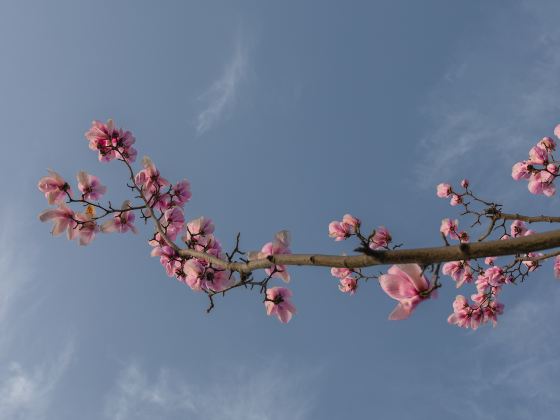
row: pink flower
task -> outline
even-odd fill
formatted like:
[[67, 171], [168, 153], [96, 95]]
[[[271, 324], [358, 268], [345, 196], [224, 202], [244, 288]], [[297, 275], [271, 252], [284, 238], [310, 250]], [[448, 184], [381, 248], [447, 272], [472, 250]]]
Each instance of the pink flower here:
[[345, 214], [343, 217], [342, 222], [347, 224], [353, 227], [355, 232], [362, 222], [360, 220], [349, 214]]
[[465, 231], [460, 231], [457, 235], [460, 242], [463, 243], [468, 243], [470, 239], [470, 238], [467, 232]]
[[68, 183], [57, 173], [48, 169], [49, 175], [41, 178], [38, 183], [38, 189], [45, 194], [45, 198], [46, 198], [49, 205], [57, 204], [61, 204], [67, 196], [67, 191], [71, 198], [72, 194], [71, 188]]
[[436, 192], [437, 196], [441, 198], [445, 198], [449, 197], [450, 194], [451, 196], [452, 190], [451, 185], [446, 183], [439, 183], [436, 188]]
[[484, 307], [484, 313], [483, 322], [485, 323], [491, 320], [494, 328], [497, 324], [497, 316], [503, 314], [504, 306], [503, 304], [494, 300]]
[[71, 240], [75, 238], [77, 234], [77, 224], [74, 220], [74, 212], [64, 204], [60, 204], [58, 208], [54, 209], [47, 209], [39, 214], [39, 218], [41, 222], [53, 221], [53, 228], [51, 232], [55, 237], [66, 231], [68, 239]]
[[212, 267], [206, 261], [193, 258], [188, 260], [184, 264], [183, 268], [185, 275], [185, 281], [193, 290], [198, 291], [202, 290], [207, 291], [219, 292], [227, 288], [230, 283], [230, 276], [231, 272], [226, 270], [219, 270]]
[[89, 244], [94, 239], [96, 234], [99, 230], [99, 227], [94, 219], [92, 214], [88, 210], [84, 213], [79, 213], [75, 214], [75, 218], [78, 222], [77, 233], [78, 240], [80, 245], [84, 246]]
[[149, 201], [155, 194], [159, 195], [161, 188], [170, 184], [166, 179], [160, 176], [160, 173], [149, 157], [145, 156], [142, 161], [143, 163], [144, 169], [138, 172], [135, 177], [135, 181], [137, 185], [143, 187], [143, 193]]
[[423, 300], [429, 298], [429, 282], [422, 274], [422, 270], [420, 266], [416, 264], [404, 264], [400, 265], [394, 265], [388, 270], [388, 274], [383, 275], [379, 277], [379, 281], [382, 288], [388, 295], [399, 302], [389, 316], [389, 320], [400, 320], [408, 318], [419, 303]]
[[354, 294], [357, 288], [357, 280], [351, 276], [340, 279], [339, 290], [344, 293], [348, 293], [352, 295]]
[[560, 279], [560, 256], [556, 256], [554, 262], [554, 269], [553, 267], [554, 272], [554, 276], [558, 279]]
[[353, 226], [347, 223], [343, 222], [336, 221], [332, 221], [329, 225], [329, 236], [335, 239], [335, 241], [340, 241], [344, 240], [353, 235], [355, 231]]
[[186, 180], [182, 180], [173, 186], [172, 192], [174, 197], [173, 198], [173, 203], [179, 206], [182, 206], [189, 201], [192, 196], [190, 189], [190, 183]]
[[465, 261], [453, 261], [447, 263], [443, 265], [442, 270], [443, 274], [451, 276], [456, 283], [456, 287], [458, 288], [462, 286], [464, 282], [472, 281], [472, 275], [470, 267]]
[[556, 137], [560, 138], [560, 124], [556, 126], [554, 130], [554, 133]]
[[544, 149], [540, 147], [536, 146], [532, 148], [531, 148], [529, 152], [529, 163], [534, 164], [547, 165], [548, 163], [548, 155], [545, 149]]
[[450, 204], [451, 206], [455, 206], [459, 205], [463, 203], [462, 197], [456, 194], [452, 194], [451, 201], [450, 199]]
[[[252, 252], [248, 253], [249, 260], [262, 259], [274, 255], [291, 254], [291, 251], [289, 247], [290, 241], [290, 236], [288, 231], [284, 230], [277, 233], [273, 242], [269, 242], [263, 246], [260, 252]], [[285, 282], [290, 282], [290, 274], [288, 273], [285, 265], [273, 265], [272, 267], [265, 269], [267, 275], [280, 278]]]
[[463, 179], [460, 184], [463, 188], [467, 189], [469, 185], [469, 181], [467, 179]]
[[451, 239], [458, 239], [457, 228], [458, 230], [458, 221], [457, 219], [453, 220], [446, 218], [447, 219], [443, 219], [440, 228], [440, 232], [444, 234], [447, 238], [448, 235]]
[[265, 307], [268, 315], [270, 316], [275, 315], [283, 323], [289, 322], [296, 310], [295, 306], [289, 301], [292, 296], [292, 292], [289, 289], [281, 287], [268, 288], [266, 294]]
[[506, 281], [502, 268], [498, 266], [492, 266], [484, 271], [484, 273], [479, 276], [477, 281], [480, 281], [480, 285], [485, 283], [491, 286], [495, 287], [499, 287], [503, 285]]
[[539, 171], [539, 172], [532, 174], [529, 179], [528, 187], [529, 191], [533, 194], [543, 194], [548, 197], [549, 197], [555, 194], [555, 187], [553, 183], [555, 177], [549, 173], [545, 171]]
[[485, 264], [491, 266], [493, 266], [495, 261], [498, 258], [494, 256], [490, 257], [486, 257], [484, 261]]
[[166, 224], [164, 225], [166, 228], [166, 235], [172, 240], [174, 240], [183, 228], [185, 223], [183, 211], [180, 207], [174, 207], [169, 209], [164, 212], [164, 217]]
[[[125, 233], [130, 230], [136, 234], [137, 230], [134, 225], [135, 215], [133, 211], [125, 211], [115, 214], [112, 220], [110, 220], [104, 223], [101, 228], [101, 231], [106, 233], [113, 232]], [[127, 200], [122, 204], [121, 209], [130, 208], [130, 202], [131, 201]]]
[[106, 187], [102, 185], [97, 177], [89, 174], [81, 170], [77, 175], [78, 184], [78, 188], [82, 194], [83, 199], [92, 201], [97, 200], [106, 192]]
[[98, 151], [99, 155], [98, 157], [100, 161], [108, 162], [116, 158], [124, 159], [131, 163], [136, 159], [137, 151], [131, 146], [136, 140], [130, 131], [124, 131], [115, 127], [113, 120], [109, 119], [106, 124], [99, 121], [93, 121], [90, 129], [85, 134], [86, 139], [88, 140], [90, 149]]
[[558, 166], [552, 163], [549, 163], [546, 168], [547, 171], [551, 174], [557, 174], [559, 169]]
[[526, 161], [521, 161], [523, 162], [518, 162], [512, 166], [512, 177], [514, 180], [527, 179], [529, 178], [532, 172], [532, 166], [530, 169], [530, 163]]
[[470, 315], [471, 309], [466, 298], [461, 295], [457, 295], [453, 304], [453, 308], [454, 312], [448, 318], [448, 323], [456, 325], [460, 327], [467, 328], [470, 326]]
[[525, 222], [519, 220], [515, 220], [511, 225], [510, 228], [510, 232], [512, 237], [526, 236], [525, 235], [526, 231], [527, 233], [527, 228]]
[[187, 242], [194, 240], [196, 236], [203, 236], [214, 233], [215, 226], [210, 218], [201, 217], [191, 221], [187, 223], [186, 227], [187, 233], [183, 239]]
[[556, 143], [555, 142], [551, 137], [545, 136], [538, 142], [537, 147], [538, 147], [548, 152], [550, 152], [554, 151], [556, 147]]
[[392, 238], [388, 230], [384, 226], [380, 226], [376, 231], [374, 236], [370, 240], [369, 244], [369, 248], [375, 250], [380, 249], [387, 248], [392, 239]]

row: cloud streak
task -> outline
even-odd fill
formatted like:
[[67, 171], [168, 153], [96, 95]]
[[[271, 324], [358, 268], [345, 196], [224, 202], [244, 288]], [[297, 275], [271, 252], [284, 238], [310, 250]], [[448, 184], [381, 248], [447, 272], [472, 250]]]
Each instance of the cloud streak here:
[[198, 136], [203, 135], [220, 121], [224, 118], [225, 114], [235, 101], [238, 94], [239, 86], [246, 76], [248, 60], [248, 54], [247, 47], [244, 42], [243, 38], [239, 35], [236, 41], [233, 56], [227, 64], [221, 77], [212, 83], [208, 90], [199, 97], [199, 100], [205, 103], [205, 108], [198, 114], [196, 124], [196, 132]]
[[234, 371], [224, 368], [215, 382], [205, 386], [189, 382], [177, 374], [162, 368], [152, 380], [142, 367], [136, 363], [132, 362], [122, 369], [117, 378], [114, 388], [107, 396], [105, 410], [106, 417], [112, 420], [138, 420], [158, 418], [188, 418], [192, 420], [306, 420], [313, 406], [313, 395], [306, 386], [314, 379], [315, 372], [296, 373], [276, 365], [255, 372], [245, 369]]

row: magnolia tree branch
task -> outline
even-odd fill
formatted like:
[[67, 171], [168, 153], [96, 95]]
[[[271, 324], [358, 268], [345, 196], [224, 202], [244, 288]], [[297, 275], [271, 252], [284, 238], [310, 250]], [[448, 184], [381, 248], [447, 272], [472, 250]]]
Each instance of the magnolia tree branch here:
[[[38, 187], [45, 195], [49, 204], [57, 206], [43, 211], [39, 216], [40, 220], [53, 222], [53, 236], [66, 232], [68, 239], [77, 239], [81, 245], [88, 245], [98, 233], [137, 232], [134, 224], [136, 212], [145, 221], [152, 219], [156, 231], [150, 242], [152, 256], [158, 256], [169, 277], [175, 277], [195, 291], [205, 293], [209, 300], [208, 312], [215, 306], [214, 296], [239, 288], [255, 289], [260, 293], [268, 315], [273, 315], [283, 322], [288, 322], [296, 311], [291, 301], [292, 292], [284, 287], [269, 287], [270, 283], [276, 279], [290, 282], [289, 266], [318, 266], [331, 268], [331, 273], [339, 282], [338, 289], [347, 294], [355, 294], [359, 284], [372, 280], [378, 281], [383, 290], [398, 303], [388, 319], [397, 320], [408, 318], [419, 303], [435, 296], [435, 290], [443, 286], [441, 275], [450, 276], [457, 288], [473, 282], [476, 290], [471, 303], [461, 295], [456, 298], [448, 321], [461, 327], [473, 328], [490, 321], [495, 324], [503, 309], [503, 304], [497, 300], [503, 286], [524, 280], [546, 260], [555, 257], [554, 273], [560, 278], [560, 249], [560, 230], [538, 233], [528, 229], [524, 223], [560, 223], [560, 216], [535, 216], [502, 212], [503, 205], [479, 197], [471, 190], [467, 180], [461, 181], [459, 190], [446, 183], [437, 185], [437, 197], [451, 199], [450, 204], [462, 208], [461, 216], [473, 218], [470, 227], [480, 226], [485, 230], [476, 242], [471, 242], [469, 232], [459, 229], [458, 220], [443, 219], [440, 231], [445, 247], [401, 249], [402, 244], [394, 245], [389, 230], [382, 226], [365, 235], [361, 220], [347, 213], [341, 221], [333, 221], [328, 225], [329, 236], [337, 241], [352, 238], [358, 240], [357, 255], [292, 254], [288, 232], [281, 231], [258, 251], [245, 253], [240, 250], [240, 234], [231, 253], [225, 253], [215, 235], [212, 220], [202, 217], [186, 223], [183, 208], [191, 197], [189, 181], [185, 180], [173, 184], [166, 180], [149, 158], [143, 158], [143, 169], [136, 173], [132, 166], [137, 154], [132, 145], [135, 141], [131, 132], [116, 128], [110, 119], [106, 124], [96, 120], [86, 135], [90, 148], [98, 153], [101, 162], [119, 160], [126, 166], [129, 178], [127, 185], [142, 203], [134, 205], [128, 199], [118, 208], [98, 202], [106, 190], [97, 177], [80, 171], [77, 176], [80, 197], [75, 199], [69, 183], [53, 170], [39, 181]], [[516, 163], [511, 170], [514, 180], [527, 179], [530, 193], [551, 196], [555, 193], [554, 181], [559, 175], [560, 163], [553, 158], [556, 143], [549, 137], [544, 137], [530, 151], [528, 160]], [[391, 265], [386, 274], [368, 275], [363, 269], [382, 265]], [[81, 205], [85, 212], [75, 212], [66, 205]], [[265, 270], [262, 280], [255, 278], [257, 270]], [[509, 263], [496, 258], [513, 256]], [[175, 243], [179, 234], [185, 246]], [[554, 133], [560, 137], [560, 125]], [[97, 222], [107, 218], [103, 225]], [[539, 251], [554, 250], [546, 254]]]

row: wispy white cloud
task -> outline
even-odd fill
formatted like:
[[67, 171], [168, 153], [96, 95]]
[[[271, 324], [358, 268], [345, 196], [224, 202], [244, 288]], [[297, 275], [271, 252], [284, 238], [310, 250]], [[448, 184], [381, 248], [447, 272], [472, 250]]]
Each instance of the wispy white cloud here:
[[[513, 3], [511, 8], [490, 18], [481, 24], [482, 35], [477, 37], [470, 32], [468, 40], [455, 49], [454, 64], [449, 65], [442, 75], [442, 80], [433, 90], [424, 109], [433, 123], [433, 127], [420, 142], [420, 149], [425, 157], [419, 161], [416, 170], [421, 186], [428, 187], [444, 180], [462, 177], [457, 171], [465, 171], [464, 175], [475, 172], [474, 176], [487, 177], [497, 170], [503, 172], [516, 161], [524, 158], [532, 142], [545, 135], [550, 135], [553, 127], [549, 126], [560, 111], [560, 77], [560, 28], [550, 19], [560, 13], [559, 3], [526, 1]], [[504, 28], [498, 32], [494, 28]], [[488, 36], [483, 36], [486, 29]]]
[[227, 64], [221, 77], [212, 83], [208, 90], [199, 97], [199, 100], [204, 103], [204, 109], [197, 115], [196, 129], [197, 135], [201, 135], [209, 130], [222, 119], [235, 101], [238, 93], [240, 83], [243, 81], [246, 75], [248, 62], [248, 48], [243, 37], [239, 34], [236, 39], [233, 55]]
[[60, 355], [52, 361], [42, 362], [30, 370], [18, 362], [11, 362], [0, 373], [0, 419], [36, 420], [45, 419], [55, 391], [63, 375], [72, 361], [74, 350], [73, 342], [69, 341], [63, 349]]
[[194, 420], [306, 420], [313, 406], [313, 394], [307, 387], [317, 374], [313, 372], [294, 372], [290, 369], [274, 365], [257, 372], [252, 372], [245, 369], [232, 370], [224, 369], [213, 384], [204, 386], [192, 383], [178, 374], [162, 368], [152, 380], [137, 363], [130, 363], [119, 374], [114, 388], [107, 397], [105, 415], [112, 420], [137, 420], [159, 418], [188, 418]]
[[[32, 289], [32, 280], [38, 278], [29, 261], [33, 261], [36, 250], [22, 238], [29, 237], [25, 227], [17, 223], [18, 218], [11, 215], [9, 209], [3, 209], [1, 220], [11, 220], [0, 227], [0, 246], [2, 250], [0, 254], [0, 420], [39, 420], [46, 418], [48, 410], [57, 387], [70, 364], [74, 353], [74, 340], [68, 340], [58, 355], [50, 356], [42, 349], [21, 352], [11, 341], [16, 337], [21, 338], [22, 334], [30, 333], [34, 327], [29, 325], [26, 311], [33, 305], [25, 300]], [[21, 362], [23, 352], [31, 361]]]

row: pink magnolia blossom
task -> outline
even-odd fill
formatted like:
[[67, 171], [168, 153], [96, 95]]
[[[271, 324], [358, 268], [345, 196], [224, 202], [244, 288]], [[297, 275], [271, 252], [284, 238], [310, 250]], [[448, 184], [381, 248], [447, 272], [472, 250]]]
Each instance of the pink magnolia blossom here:
[[470, 326], [470, 315], [471, 309], [466, 298], [461, 295], [457, 295], [453, 303], [453, 308], [454, 312], [448, 317], [448, 323], [456, 325], [460, 327], [467, 328]]
[[458, 230], [458, 221], [457, 219], [453, 220], [446, 218], [447, 219], [443, 219], [440, 228], [440, 232], [444, 234], [447, 238], [448, 235], [451, 239], [458, 239], [457, 228]]
[[470, 238], [467, 232], [465, 231], [460, 231], [457, 235], [460, 242], [463, 243], [468, 243], [470, 240]]
[[339, 280], [340, 284], [339, 285], [339, 290], [344, 293], [348, 293], [352, 295], [354, 294], [358, 286], [357, 281], [354, 277], [349, 276]]
[[442, 198], [446, 198], [450, 196], [452, 192], [452, 188], [450, 184], [445, 183], [441, 183], [437, 185], [436, 189], [436, 193], [438, 197]]
[[553, 183], [555, 177], [549, 173], [545, 171], [540, 171], [535, 173], [530, 176], [528, 186], [529, 191], [533, 194], [542, 194], [549, 197], [555, 194], [555, 187]]
[[49, 175], [41, 178], [38, 183], [38, 189], [45, 194], [45, 198], [46, 198], [49, 205], [58, 204], [63, 203], [68, 193], [71, 198], [72, 192], [69, 184], [56, 172], [48, 169]]
[[381, 249], [386, 249], [391, 241], [392, 239], [390, 232], [383, 226], [379, 226], [375, 232], [374, 236], [370, 240], [369, 244], [369, 248], [374, 250]]
[[463, 203], [462, 197], [456, 194], [452, 194], [451, 201], [450, 199], [450, 204], [451, 206], [455, 206], [459, 205]]
[[451, 276], [456, 283], [457, 288], [461, 287], [464, 283], [472, 281], [472, 273], [470, 267], [467, 262], [463, 261], [452, 261], [443, 265], [442, 270], [443, 274]]
[[491, 321], [494, 328], [497, 324], [497, 316], [503, 314], [504, 306], [503, 304], [494, 300], [484, 307], [483, 312], [484, 316], [483, 317], [484, 323]]
[[210, 218], [201, 217], [188, 222], [186, 226], [187, 233], [184, 239], [186, 242], [194, 240], [196, 236], [203, 236], [214, 233], [215, 226]]
[[356, 232], [353, 226], [347, 223], [343, 222], [336, 221], [332, 221], [329, 225], [329, 236], [335, 239], [335, 241], [340, 241], [344, 240], [348, 238]]
[[90, 149], [99, 152], [99, 161], [107, 162], [117, 158], [121, 158], [133, 163], [138, 152], [131, 146], [136, 140], [130, 131], [124, 131], [115, 127], [113, 120], [109, 119], [106, 124], [99, 121], [93, 121], [90, 129], [85, 134], [86, 139], [88, 140]]
[[[137, 230], [134, 224], [135, 219], [135, 215], [133, 211], [123, 211], [123, 212], [115, 214], [113, 218], [102, 225], [101, 231], [107, 233], [114, 232], [125, 233], [129, 230], [136, 234]], [[130, 202], [131, 201], [127, 200], [122, 204], [121, 209], [130, 208]]]
[[219, 292], [227, 288], [231, 282], [231, 272], [226, 270], [218, 270], [213, 268], [206, 261], [193, 258], [188, 260], [184, 264], [183, 268], [185, 275], [185, 283], [195, 291], [206, 291]]
[[485, 272], [479, 275], [477, 281], [477, 285], [487, 285], [491, 286], [498, 287], [502, 286], [506, 281], [506, 277], [504, 276], [503, 269], [498, 266], [493, 266], [483, 271]]
[[538, 142], [537, 147], [538, 147], [548, 152], [550, 152], [555, 151], [556, 145], [555, 141], [550, 137], [546, 136], [545, 136]]
[[74, 219], [75, 215], [73, 211], [64, 204], [60, 204], [58, 208], [45, 210], [38, 215], [41, 222], [53, 221], [53, 228], [51, 232], [55, 237], [66, 231], [68, 239], [71, 240], [77, 236], [77, 224]]
[[383, 275], [379, 277], [379, 281], [382, 288], [388, 295], [399, 302], [389, 316], [389, 320], [400, 320], [408, 318], [419, 303], [423, 300], [429, 298], [429, 282], [422, 274], [422, 270], [420, 266], [416, 264], [404, 264], [400, 265], [394, 265], [388, 270], [388, 274]]
[[527, 179], [529, 178], [532, 172], [532, 167], [529, 162], [525, 161], [521, 161], [523, 162], [518, 162], [512, 166], [512, 177], [514, 180]]
[[265, 304], [267, 315], [271, 316], [275, 316], [283, 323], [289, 322], [292, 317], [296, 312], [295, 306], [291, 303], [290, 298], [292, 297], [292, 293], [289, 289], [281, 287], [275, 287], [267, 289]]
[[490, 257], [486, 257], [484, 261], [485, 264], [491, 266], [493, 266], [495, 261], [498, 258], [494, 256]]
[[149, 201], [155, 194], [159, 195], [161, 188], [171, 184], [163, 176], [162, 178], [159, 171], [149, 157], [145, 156], [142, 161], [143, 163], [144, 169], [138, 172], [135, 176], [135, 181], [137, 185], [143, 187], [143, 193]]
[[359, 226], [360, 226], [361, 222], [358, 218], [355, 217], [350, 214], [345, 214], [343, 217], [342, 222], [347, 224], [349, 225], [356, 231]]
[[182, 180], [173, 186], [172, 192], [174, 197], [173, 196], [173, 201], [177, 206], [182, 206], [188, 202], [192, 196], [190, 188], [190, 183], [186, 180]]
[[552, 174], [557, 174], [559, 170], [558, 166], [552, 163], [549, 163], [546, 168], [547, 171]]
[[[153, 241], [150, 241], [150, 245], [154, 246], [151, 252], [151, 257], [160, 257], [160, 263], [164, 268], [168, 276], [170, 277], [174, 276], [181, 267], [181, 263], [178, 258], [177, 254], [174, 249], [165, 243], [161, 237], [160, 237]], [[158, 236], [159, 234], [155, 235]]]
[[185, 221], [183, 211], [180, 207], [174, 207], [173, 208], [166, 210], [164, 214], [164, 218], [166, 223], [164, 226], [166, 227], [166, 234], [171, 240], [175, 240], [177, 236], [182, 230], [184, 226]]
[[463, 188], [467, 189], [469, 185], [469, 181], [467, 179], [463, 179], [460, 184]]
[[515, 237], [524, 236], [527, 231], [527, 228], [525, 222], [519, 220], [515, 220], [515, 221], [511, 223], [510, 230], [511, 236], [515, 238]]
[[[277, 233], [273, 242], [269, 242], [263, 246], [260, 252], [252, 252], [248, 253], [249, 260], [260, 259], [275, 255], [291, 254], [291, 251], [289, 247], [290, 243], [290, 236], [288, 231], [284, 230]], [[270, 276], [280, 278], [285, 282], [290, 282], [290, 276], [285, 265], [273, 265], [272, 267], [265, 269], [266, 274]]]
[[85, 213], [76, 213], [75, 217], [78, 222], [80, 222], [77, 228], [77, 237], [79, 244], [83, 246], [87, 245], [92, 242], [96, 235], [96, 234], [100, 229], [96, 222], [93, 218], [93, 214], [88, 211], [89, 207]]
[[82, 197], [86, 200], [91, 200], [89, 201], [98, 200], [106, 191], [106, 187], [102, 185], [97, 177], [89, 174], [81, 170], [77, 175], [78, 184], [78, 188], [82, 194]]
[[529, 152], [529, 162], [532, 164], [543, 165], [547, 165], [548, 163], [548, 155], [546, 150], [540, 147], [536, 146], [532, 148], [531, 148]]

